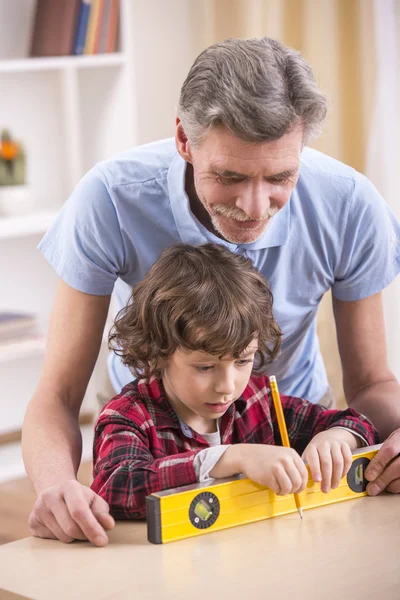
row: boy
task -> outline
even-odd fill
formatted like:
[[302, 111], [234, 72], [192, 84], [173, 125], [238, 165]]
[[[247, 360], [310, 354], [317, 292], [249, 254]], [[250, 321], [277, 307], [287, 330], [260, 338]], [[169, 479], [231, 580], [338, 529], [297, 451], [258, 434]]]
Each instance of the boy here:
[[103, 408], [96, 424], [94, 446], [94, 478], [92, 489], [108, 502], [112, 516], [123, 519], [145, 518], [145, 497], [152, 492], [241, 473], [280, 494], [300, 492], [307, 486], [306, 460], [314, 480], [319, 481], [324, 492], [337, 485], [351, 467], [351, 450], [363, 445], [371, 445], [379, 441], [377, 433], [367, 419], [351, 409], [343, 411], [328, 410], [301, 399], [285, 396], [281, 398], [292, 448], [282, 448], [265, 368], [279, 353], [281, 332], [273, 316], [273, 297], [266, 281], [247, 258], [232, 253], [220, 245], [208, 244], [197, 247], [181, 244], [166, 249], [141, 282], [134, 287], [129, 304], [117, 316], [109, 343], [138, 378], [127, 386]]

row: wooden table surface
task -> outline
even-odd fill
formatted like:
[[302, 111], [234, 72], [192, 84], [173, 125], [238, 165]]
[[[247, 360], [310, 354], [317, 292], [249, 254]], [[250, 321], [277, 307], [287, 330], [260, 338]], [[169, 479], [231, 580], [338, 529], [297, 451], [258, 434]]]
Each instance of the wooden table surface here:
[[365, 497], [305, 511], [303, 520], [293, 514], [163, 545], [148, 544], [145, 523], [119, 522], [110, 534], [110, 544], [105, 548], [96, 548], [83, 541], [65, 545], [57, 541], [28, 538], [0, 547], [0, 600], [24, 598], [35, 600], [125, 600], [129, 599], [214, 600], [249, 600], [263, 598], [278, 600], [363, 599], [400, 600], [400, 497], [389, 494], [374, 498]]

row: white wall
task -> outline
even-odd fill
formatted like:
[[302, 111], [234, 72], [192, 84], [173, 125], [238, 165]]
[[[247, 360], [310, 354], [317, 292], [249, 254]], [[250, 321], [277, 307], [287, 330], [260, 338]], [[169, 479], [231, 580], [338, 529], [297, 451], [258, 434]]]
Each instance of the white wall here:
[[133, 0], [133, 27], [132, 31], [135, 75], [135, 86], [137, 97], [137, 138], [139, 144], [174, 135], [175, 110], [181, 86], [196, 55], [190, 37], [191, 0]]

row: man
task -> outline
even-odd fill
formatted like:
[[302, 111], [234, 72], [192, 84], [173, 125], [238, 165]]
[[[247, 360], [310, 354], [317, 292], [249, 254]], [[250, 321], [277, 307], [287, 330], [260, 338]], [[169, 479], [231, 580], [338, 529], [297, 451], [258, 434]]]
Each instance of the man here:
[[[315, 317], [322, 295], [331, 287], [347, 403], [371, 419], [385, 443], [368, 470], [370, 495], [385, 489], [400, 493], [400, 387], [387, 366], [381, 292], [400, 271], [400, 225], [368, 180], [354, 170], [303, 145], [319, 133], [326, 111], [326, 99], [316, 87], [311, 69], [297, 53], [268, 38], [229, 41], [209, 47], [196, 60], [182, 88], [176, 122], [176, 138], [143, 146], [93, 168], [82, 180], [39, 247], [60, 277], [49, 329], [47, 350], [42, 376], [27, 411], [22, 435], [25, 464], [39, 497], [29, 520], [33, 534], [68, 541], [87, 538], [98, 546], [108, 543], [105, 531], [114, 525], [105, 502], [75, 480], [82, 450], [77, 415], [97, 357], [114, 282], [120, 305], [124, 304], [132, 284], [140, 281], [164, 248], [179, 241], [195, 244], [219, 242], [235, 252], [246, 253], [269, 281], [274, 295], [274, 313], [283, 332], [282, 353], [272, 366], [282, 392], [325, 404], [332, 402], [316, 335]], [[133, 377], [114, 354], [110, 360], [110, 378], [116, 393]]]

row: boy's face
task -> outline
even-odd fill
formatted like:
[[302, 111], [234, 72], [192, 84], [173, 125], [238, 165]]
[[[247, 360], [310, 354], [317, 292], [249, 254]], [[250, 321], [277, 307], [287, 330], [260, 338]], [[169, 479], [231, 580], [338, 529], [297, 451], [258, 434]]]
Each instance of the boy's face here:
[[200, 351], [194, 351], [178, 348], [170, 358], [167, 365], [163, 370], [162, 378], [165, 390], [171, 403], [182, 420], [195, 429], [197, 425], [202, 425], [217, 419], [223, 415], [231, 404], [240, 397], [247, 385], [252, 371], [255, 354], [258, 348], [257, 340], [253, 340], [240, 357], [226, 356], [221, 359], [210, 354]]

